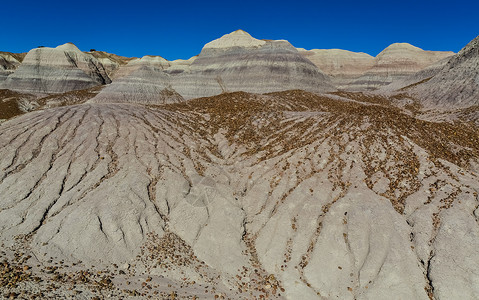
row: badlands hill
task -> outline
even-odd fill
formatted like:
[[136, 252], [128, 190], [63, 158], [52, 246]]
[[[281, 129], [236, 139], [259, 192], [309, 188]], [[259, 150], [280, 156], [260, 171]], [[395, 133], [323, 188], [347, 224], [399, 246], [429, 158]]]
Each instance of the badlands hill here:
[[426, 105], [445, 108], [458, 107], [468, 107], [474, 105], [479, 105], [479, 35], [461, 50], [458, 54], [453, 57], [432, 76], [424, 79], [422, 83], [415, 86], [410, 90], [411, 94], [418, 98], [422, 99]]
[[333, 76], [333, 82], [340, 88], [350, 90], [372, 90], [411, 75], [448, 57], [454, 56], [454, 52], [426, 51], [406, 43], [396, 43], [389, 46], [375, 57], [369, 55], [364, 53], [357, 53], [338, 49], [324, 50], [309, 50], [299, 49], [302, 54], [313, 62], [322, 70], [327, 74]]
[[53, 48], [44, 47], [31, 50], [25, 57], [23, 61], [13, 73], [0, 83], [0, 88], [13, 90], [18, 92], [38, 94], [62, 93], [74, 90], [79, 90], [109, 83], [111, 82], [103, 66], [96, 58], [91, 55], [82, 52], [74, 45], [70, 43]]
[[373, 92], [386, 93], [393, 93], [399, 91], [403, 91], [409, 88], [416, 85], [421, 82], [425, 82], [438, 73], [447, 64], [451, 57], [447, 57], [407, 77], [396, 80], [387, 85], [379, 87], [379, 88]]
[[[0, 60], [0, 89], [8, 89], [19, 93], [46, 96], [107, 85], [94, 100], [98, 102], [140, 102], [152, 104], [167, 103], [204, 96], [211, 96], [226, 92], [241, 91], [260, 93], [297, 89], [320, 93], [343, 89], [357, 91], [381, 88], [390, 83], [389, 91], [417, 72], [422, 71], [448, 59], [454, 53], [450, 52], [426, 51], [405, 43], [399, 43], [389, 46], [376, 57], [363, 53], [358, 53], [342, 50], [312, 50], [296, 49], [286, 41], [257, 40], [243, 30], [237, 30], [205, 45], [200, 54], [188, 60], [168, 61], [158, 56], [146, 56], [142, 58], [128, 58], [100, 51], [82, 53], [72, 44], [67, 44], [54, 48], [39, 48], [31, 50], [22, 64], [22, 55], [5, 53]], [[24, 111], [38, 107], [37, 103], [31, 103], [31, 96], [24, 96], [30, 100], [15, 104]], [[408, 85], [406, 80], [401, 87]]]
[[[97, 51], [85, 54], [72, 45], [31, 50], [17, 66], [9, 56], [9, 76], [0, 83], [10, 89], [0, 89], [0, 94], [0, 146], [0, 298], [53, 299], [149, 299], [479, 299], [479, 131], [471, 116], [478, 112], [475, 94], [477, 38], [457, 54], [418, 71], [375, 93], [336, 91], [331, 78], [286, 41], [259, 40], [242, 31], [236, 31], [206, 45], [197, 57], [171, 62], [157, 56], [127, 59]], [[440, 99], [452, 105], [448, 112], [427, 105], [433, 90], [448, 96]], [[340, 55], [359, 62], [366, 57], [339, 51]], [[415, 64], [396, 68], [399, 73], [421, 67]], [[460, 90], [470, 96], [452, 96]], [[461, 105], [468, 101], [473, 106], [463, 109]], [[325, 72], [335, 72], [333, 63]]]
[[[298, 89], [317, 92], [325, 92], [335, 90], [328, 77], [321, 72], [315, 65], [305, 58], [287, 41], [265, 41], [256, 39], [241, 29], [206, 44], [200, 54], [190, 61], [177, 62], [170, 63], [160, 57], [155, 61], [142, 59], [130, 61], [127, 65], [119, 70], [116, 76], [124, 75], [102, 91], [93, 101], [98, 102], [127, 102], [132, 100], [131, 91], [144, 97], [134, 97], [135, 102], [153, 103], [175, 101], [178, 94], [185, 99], [217, 95], [225, 92], [242, 91], [260, 93]], [[164, 95], [174, 91], [173, 101], [164, 96], [156, 97], [159, 93]], [[141, 90], [141, 94], [136, 93]]]
[[257, 40], [242, 30], [238, 30], [219, 39], [206, 44], [196, 60], [191, 64], [189, 72], [183, 73], [173, 87], [187, 99], [202, 96], [211, 96], [225, 92], [242, 91], [260, 93], [298, 89], [317, 92], [323, 92], [335, 90], [329, 80], [313, 63], [302, 57], [298, 51], [286, 40], [272, 41]]
[[180, 95], [171, 89], [169, 75], [163, 71], [170, 66], [169, 62], [161, 57], [146, 56], [140, 59], [133, 59], [126, 65], [120, 68], [115, 74], [116, 78], [113, 83], [103, 89], [92, 101], [98, 102], [135, 103], [156, 104], [182, 101], [183, 99]]
[[313, 63], [326, 74], [330, 76], [336, 86], [343, 89], [353, 80], [363, 75], [374, 66], [374, 58], [368, 54], [364, 53], [359, 53], [338, 49], [319, 49], [307, 50], [300, 48], [298, 50], [302, 55]]

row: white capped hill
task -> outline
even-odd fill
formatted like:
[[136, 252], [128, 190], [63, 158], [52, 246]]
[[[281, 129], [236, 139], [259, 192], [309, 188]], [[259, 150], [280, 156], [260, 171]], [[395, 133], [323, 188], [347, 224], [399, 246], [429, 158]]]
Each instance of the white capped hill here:
[[233, 32], [224, 35], [220, 38], [212, 41], [206, 44], [203, 49], [212, 48], [221, 48], [242, 47], [259, 47], [267, 43], [265, 41], [253, 38], [250, 34], [242, 30], [237, 30]]

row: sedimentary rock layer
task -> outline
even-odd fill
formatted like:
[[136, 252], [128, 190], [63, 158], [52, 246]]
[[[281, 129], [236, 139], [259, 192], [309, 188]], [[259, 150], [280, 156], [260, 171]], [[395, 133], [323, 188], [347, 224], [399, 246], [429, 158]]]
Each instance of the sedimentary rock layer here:
[[430, 51], [425, 51], [406, 43], [396, 43], [389, 46], [375, 57], [369, 55], [364, 53], [358, 53], [342, 50], [335, 49], [327, 50], [309, 50], [299, 49], [300, 53], [317, 65], [322, 71], [331, 76], [333, 81], [338, 88], [349, 90], [373, 90], [377, 88], [405, 78], [454, 54], [453, 52]]
[[119, 68], [127, 64], [127, 63], [136, 58], [130, 58], [117, 55], [109, 53], [102, 51], [95, 51], [97, 50], [89, 52], [88, 53], [94, 56], [103, 66], [109, 77], [113, 79], [114, 75]]
[[[152, 93], [163, 91], [165, 87], [179, 94], [186, 99], [216, 95], [224, 92], [241, 91], [261, 93], [294, 89], [300, 89], [313, 92], [328, 92], [336, 89], [357, 90], [371, 90], [405, 78], [453, 54], [453, 52], [426, 51], [405, 43], [392, 44], [374, 58], [367, 54], [335, 49], [329, 50], [312, 50], [296, 49], [286, 41], [258, 40], [242, 30], [237, 30], [205, 45], [200, 54], [188, 60], [168, 61], [158, 56], [146, 56], [142, 58], [127, 58], [100, 51], [81, 53], [73, 44], [65, 44], [54, 49], [48, 48], [32, 49], [18, 70], [14, 71], [19, 64], [0, 57], [0, 76], [5, 79], [0, 88], [9, 89], [21, 92], [42, 94], [59, 93], [88, 88], [109, 83], [111, 79], [122, 79], [115, 83], [102, 94], [101, 102], [108, 101], [108, 93], [113, 92], [110, 102], [118, 101], [118, 94], [125, 94], [131, 78], [131, 95], [137, 93], [133, 102], [152, 103]], [[153, 80], [141, 76], [147, 76], [149, 72], [140, 72], [130, 77], [126, 77], [144, 67], [153, 67], [162, 71], [168, 76], [158, 76], [157, 81], [152, 85]], [[145, 81], [146, 87], [140, 87], [141, 81]], [[161, 102], [165, 100], [164, 94], [159, 96]]]
[[125, 65], [119, 68], [115, 73], [113, 79], [117, 79], [128, 76], [137, 70], [143, 67], [152, 67], [156, 68], [160, 70], [164, 70], [170, 66], [169, 62], [165, 59], [159, 56], [145, 56], [141, 58], [134, 58]]
[[[132, 71], [127, 75], [117, 79], [111, 84], [107, 86], [94, 98], [89, 102], [106, 103], [133, 103], [158, 104], [173, 103], [183, 101], [183, 97], [171, 88], [169, 75], [165, 73], [161, 67], [157, 67], [147, 64], [137, 66], [130, 66], [128, 71]], [[119, 73], [126, 70], [120, 70]]]
[[425, 51], [419, 48], [406, 43], [396, 43], [389, 46], [376, 56], [374, 66], [359, 78], [351, 82], [349, 88], [354, 90], [365, 89], [375, 89], [381, 86], [389, 84], [394, 81], [402, 79], [415, 73], [443, 59], [454, 55], [454, 52], [429, 51]]
[[[216, 95], [226, 92], [239, 91], [262, 93], [292, 89], [300, 89], [316, 92], [323, 92], [335, 90], [328, 77], [321, 72], [315, 65], [305, 58], [287, 41], [267, 41], [257, 40], [244, 31], [239, 30], [206, 44], [199, 56], [186, 61], [168, 62], [161, 58], [160, 64], [151, 61], [133, 60], [115, 74], [117, 78], [125, 74], [132, 74], [114, 82], [111, 86], [103, 90], [93, 101], [100, 102], [116, 102], [118, 92], [125, 94], [127, 90], [131, 90], [131, 94], [136, 93], [134, 102], [139, 102], [144, 95], [144, 102], [151, 103], [152, 93], [167, 88], [175, 91], [185, 99]], [[132, 70], [138, 70], [141, 66], [156, 67], [157, 72], [153, 83], [149, 78], [150, 74], [143, 72], [137, 72], [133, 75]], [[141, 88], [143, 82], [148, 85]], [[160, 74], [162, 69], [164, 74]]]
[[360, 53], [337, 49], [314, 49], [312, 50], [298, 49], [302, 55], [315, 64], [321, 71], [330, 76], [337, 87], [344, 88], [351, 80], [359, 77], [374, 66], [375, 60], [373, 56], [365, 53]]
[[396, 80], [387, 85], [380, 87], [377, 91], [381, 93], [386, 92], [386, 93], [397, 92], [405, 91], [417, 85], [425, 82], [429, 80], [441, 71], [451, 58], [447, 57], [441, 60], [430, 66], [423, 69], [418, 72], [404, 78]]
[[172, 80], [172, 87], [187, 99], [204, 96], [211, 96], [224, 92], [243, 91], [257, 93], [262, 93], [292, 89], [300, 89], [317, 92], [334, 90], [327, 76], [322, 73], [317, 67], [308, 60], [302, 57], [298, 51], [287, 41], [268, 41], [256, 40], [244, 31], [236, 31], [206, 45], [196, 60], [191, 64], [189, 72], [184, 72]]
[[10, 75], [0, 85], [1, 88], [22, 92], [40, 94], [59, 93], [88, 88], [109, 83], [111, 82], [102, 65], [96, 58], [88, 54], [83, 53], [74, 45], [69, 43], [55, 48], [37, 48], [30, 51], [25, 57], [21, 65]]
[[442, 69], [429, 80], [410, 89], [410, 93], [423, 100], [423, 105], [447, 108], [462, 107], [466, 107], [475, 105], [479, 105], [479, 37], [476, 37], [456, 55], [452, 57]]

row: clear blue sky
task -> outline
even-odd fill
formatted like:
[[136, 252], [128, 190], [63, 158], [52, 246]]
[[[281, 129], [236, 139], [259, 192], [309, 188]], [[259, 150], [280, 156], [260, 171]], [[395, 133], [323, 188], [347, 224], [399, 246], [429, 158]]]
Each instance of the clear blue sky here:
[[52, 1], [23, 1], [5, 0], [0, 3], [0, 23], [2, 30], [0, 37], [0, 51], [25, 52], [40, 45], [53, 47], [71, 41], [85, 52], [92, 48], [126, 56], [160, 55], [167, 59], [188, 58], [199, 53], [205, 43], [237, 29], [243, 29], [258, 39], [288, 39], [294, 46], [310, 49], [338, 48], [375, 55], [391, 43], [398, 42], [407, 42], [427, 50], [450, 50], [456, 52], [479, 34], [479, 0], [460, 1], [427, 0], [379, 1], [300, 1], [296, 0], [278, 1], [184, 1], [180, 0], [160, 1], [109, 1], [86, 1], [74, 0]]

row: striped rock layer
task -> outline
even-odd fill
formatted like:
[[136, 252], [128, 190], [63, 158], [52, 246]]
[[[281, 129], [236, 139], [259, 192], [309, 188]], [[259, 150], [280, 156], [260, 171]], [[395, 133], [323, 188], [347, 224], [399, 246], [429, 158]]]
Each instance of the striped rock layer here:
[[425, 51], [406, 43], [396, 43], [389, 46], [375, 57], [369, 55], [364, 53], [358, 53], [342, 50], [335, 49], [327, 50], [308, 50], [300, 49], [301, 53], [317, 65], [319, 69], [331, 76], [333, 81], [338, 88], [349, 90], [372, 90], [391, 83], [392, 82], [405, 78], [454, 54], [453, 52], [430, 51]]
[[110, 83], [111, 81], [101, 63], [91, 55], [82, 52], [74, 45], [69, 43], [53, 48], [44, 47], [31, 50], [25, 57], [21, 65], [0, 84], [0, 88], [26, 93], [42, 94], [59, 93], [89, 88]]
[[420, 99], [425, 105], [444, 108], [457, 107], [465, 107], [479, 105], [479, 35], [464, 47], [459, 53], [451, 58], [435, 75], [430, 77], [424, 82], [410, 89], [411, 94]]
[[[174, 90], [185, 99], [216, 95], [226, 92], [243, 91], [257, 93], [263, 93], [293, 89], [300, 89], [315, 92], [322, 92], [335, 90], [328, 77], [319, 70], [315, 65], [305, 58], [287, 41], [265, 41], [255, 39], [245, 32], [239, 30], [207, 44], [197, 58], [184, 62], [169, 63], [165, 61], [163, 66], [158, 66], [148, 74], [158, 79], [153, 84], [146, 76], [144, 71], [128, 73], [120, 69], [117, 74], [126, 73], [120, 80], [116, 80], [93, 100], [97, 102], [112, 102], [121, 101], [125, 90], [142, 90], [146, 92], [135, 98], [135, 102], [141, 101], [140, 97], [144, 97], [146, 103], [155, 97], [150, 92], [167, 89]], [[137, 61], [132, 61], [124, 68], [132, 70], [139, 67]], [[142, 83], [148, 81], [149, 88], [139, 88]]]

